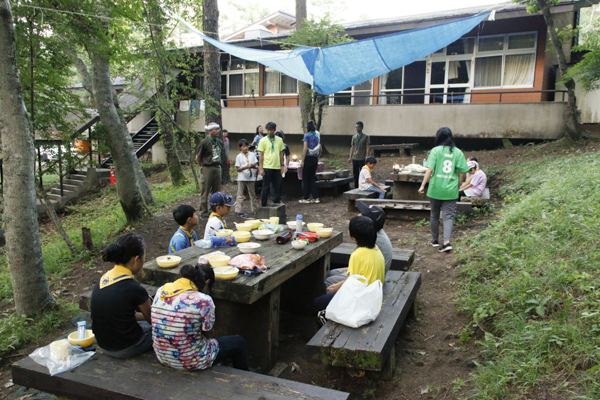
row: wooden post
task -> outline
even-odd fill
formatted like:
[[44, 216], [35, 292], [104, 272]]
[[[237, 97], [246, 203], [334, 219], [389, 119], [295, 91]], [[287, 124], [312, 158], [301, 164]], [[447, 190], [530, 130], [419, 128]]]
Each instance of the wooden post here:
[[83, 247], [89, 250], [92, 250], [93, 246], [91, 232], [90, 228], [84, 227], [82, 227], [82, 241]]

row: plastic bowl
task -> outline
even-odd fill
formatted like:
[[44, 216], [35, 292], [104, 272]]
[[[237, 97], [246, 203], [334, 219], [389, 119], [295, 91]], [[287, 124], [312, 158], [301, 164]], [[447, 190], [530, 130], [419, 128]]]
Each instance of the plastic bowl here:
[[[289, 228], [289, 229], [294, 230], [296, 230], [296, 221], [290, 221], [292, 222], [288, 222], [287, 224]], [[302, 226], [306, 226], [306, 222], [305, 224], [303, 221]]]
[[215, 233], [217, 237], [224, 237], [231, 236], [233, 232], [233, 230], [227, 229], [221, 229], [215, 232]]
[[256, 239], [261, 240], [266, 240], [270, 238], [270, 237], [274, 232], [270, 230], [253, 230], [252, 233]]
[[232, 280], [238, 275], [239, 271], [240, 270], [236, 267], [232, 267], [226, 266], [224, 267], [220, 267], [214, 268], [215, 278], [218, 280]]
[[238, 230], [239, 231], [250, 231], [253, 229], [253, 225], [249, 223], [239, 223], [241, 224], [235, 223], [236, 227]]
[[246, 231], [234, 231], [232, 234], [236, 240], [237, 243], [242, 243], [247, 242], [250, 240], [251, 236], [250, 232]]
[[270, 219], [261, 219], [259, 220], [263, 223], [269, 223], [270, 225]]
[[320, 223], [309, 223], [308, 222], [307, 227], [311, 233], [312, 232], [315, 233], [317, 228], [323, 228], [324, 226], [324, 224]]
[[156, 261], [159, 267], [164, 268], [172, 268], [178, 266], [181, 261], [181, 257], [173, 255], [169, 255], [167, 256], [161, 256], [156, 258]]
[[68, 341], [72, 346], [78, 345], [82, 347], [88, 347], [93, 343], [95, 339], [95, 335], [91, 329], [86, 329], [86, 335], [85, 339], [77, 339], [78, 332], [76, 331], [73, 332], [68, 335]]
[[240, 251], [245, 254], [252, 254], [256, 253], [261, 246], [259, 243], [248, 242], [246, 243], [242, 243], [237, 246]]
[[291, 242], [294, 249], [300, 250], [305, 248], [308, 244], [305, 240], [296, 240]]
[[333, 231], [333, 228], [318, 228], [317, 227], [316, 232], [320, 239], [321, 238], [327, 238], [331, 236]]
[[257, 219], [258, 220], [247, 220], [243, 223], [247, 224], [251, 224], [252, 226], [251, 230], [252, 229], [258, 229], [259, 226], [263, 223], [262, 221]]
[[224, 255], [214, 255], [208, 258], [208, 260], [210, 265], [214, 268], [219, 267], [223, 267], [227, 266], [229, 261], [231, 257]]

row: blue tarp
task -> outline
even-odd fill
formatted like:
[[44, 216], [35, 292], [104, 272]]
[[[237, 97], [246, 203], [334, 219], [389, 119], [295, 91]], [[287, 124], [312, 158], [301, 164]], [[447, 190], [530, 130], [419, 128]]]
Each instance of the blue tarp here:
[[178, 17], [171, 13], [176, 18], [205, 40], [223, 51], [242, 59], [258, 62], [313, 86], [315, 91], [324, 95], [330, 95], [402, 67], [429, 55], [461, 38], [488, 17], [490, 12], [438, 25], [321, 48], [313, 48], [301, 47], [291, 51], [274, 51], [246, 48], [219, 41], [206, 36]]

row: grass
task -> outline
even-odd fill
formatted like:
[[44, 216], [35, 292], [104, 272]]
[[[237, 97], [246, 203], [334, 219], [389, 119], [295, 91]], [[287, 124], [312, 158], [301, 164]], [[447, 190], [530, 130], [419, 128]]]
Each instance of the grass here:
[[[65, 229], [78, 248], [82, 249], [81, 238], [81, 228], [85, 226], [91, 229], [93, 243], [97, 249], [107, 244], [116, 233], [133, 228], [128, 225], [118, 201], [115, 187], [108, 187], [95, 194], [90, 195], [75, 205], [69, 207], [69, 214], [61, 218]], [[39, 320], [31, 321], [15, 315], [3, 315], [0, 319], [0, 358], [5, 348], [9, 352], [35, 338], [53, 331], [57, 326], [55, 322], [70, 317], [73, 313], [72, 307], [68, 306], [45, 314]], [[70, 273], [72, 264], [80, 261], [92, 265], [96, 253], [82, 250], [75, 254], [71, 254], [61, 237], [56, 232], [41, 230], [42, 250], [45, 270], [51, 285]], [[185, 173], [190, 175], [187, 184], [176, 188], [169, 181], [150, 185], [156, 202], [149, 207], [153, 213], [158, 213], [171, 204], [192, 195], [196, 192], [190, 170], [186, 168]], [[12, 288], [4, 249], [0, 249], [0, 301], [4, 304], [12, 304]], [[167, 171], [160, 174], [168, 175]]]
[[472, 317], [472, 325], [460, 336], [466, 340], [472, 337], [478, 338], [484, 358], [473, 375], [475, 387], [473, 397], [480, 399], [493, 399], [531, 397], [543, 384], [554, 398], [600, 399], [600, 254], [598, 250], [600, 199], [597, 183], [600, 179], [600, 160], [595, 153], [549, 157], [537, 161], [515, 164], [505, 171], [505, 181], [510, 182], [500, 188], [508, 204], [501, 213], [501, 218], [467, 244], [462, 269], [460, 307]]

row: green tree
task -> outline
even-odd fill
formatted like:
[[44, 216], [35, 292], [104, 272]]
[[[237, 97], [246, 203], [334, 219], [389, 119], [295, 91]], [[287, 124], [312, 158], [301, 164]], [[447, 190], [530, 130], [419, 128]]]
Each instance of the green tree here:
[[581, 84], [584, 90], [588, 91], [600, 88], [600, 14], [593, 8], [587, 24], [582, 27], [580, 31], [580, 44], [574, 47], [574, 51], [586, 52], [582, 60], [569, 70], [568, 76], [575, 78], [576, 77]]

